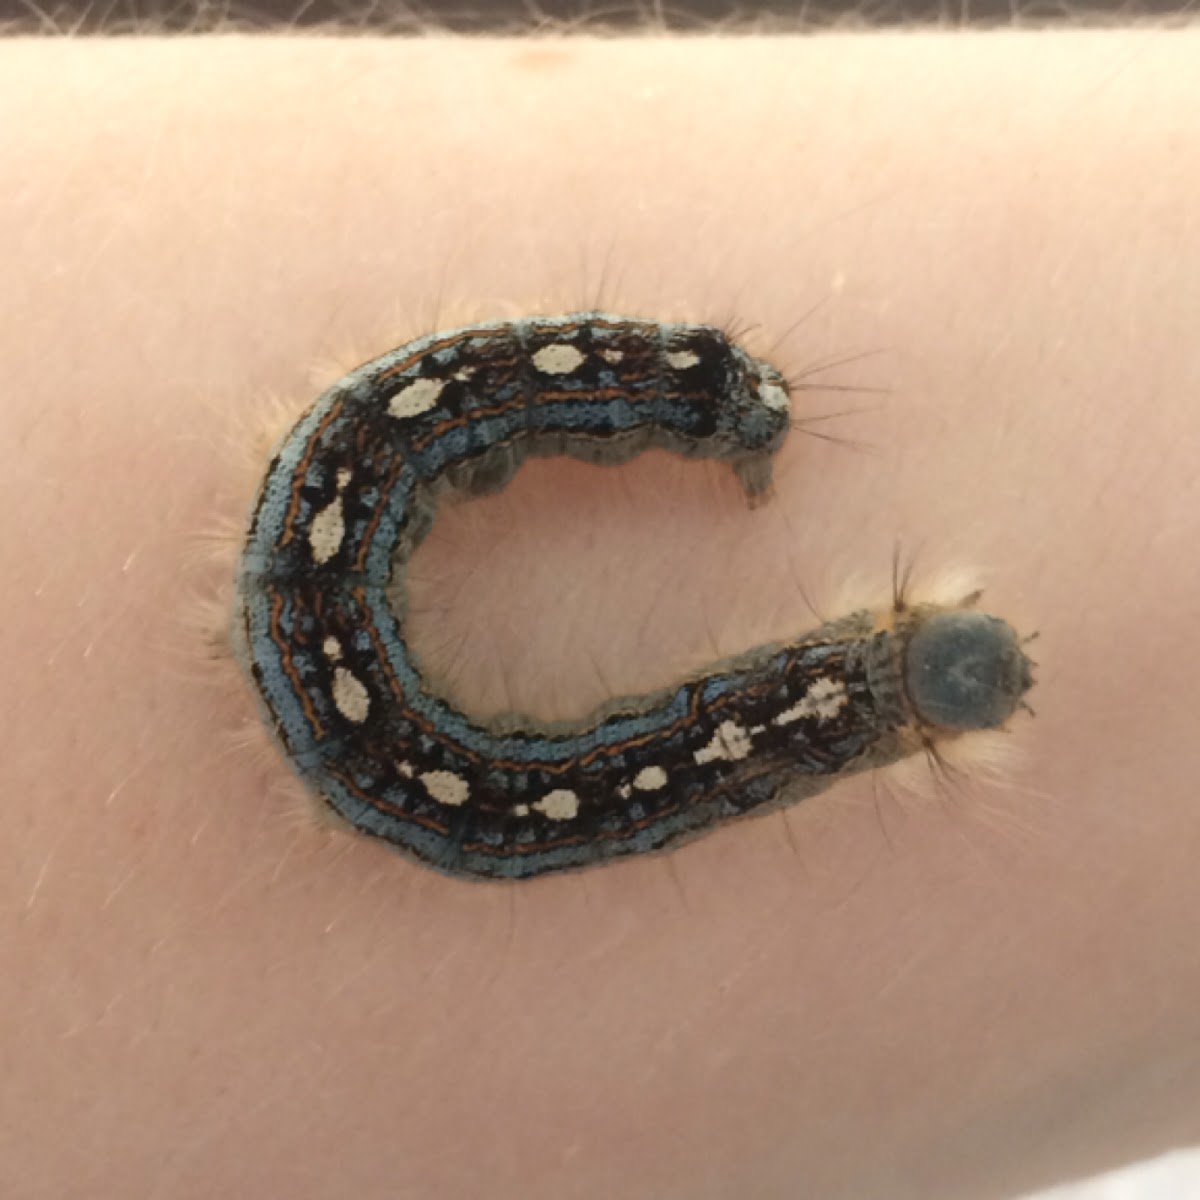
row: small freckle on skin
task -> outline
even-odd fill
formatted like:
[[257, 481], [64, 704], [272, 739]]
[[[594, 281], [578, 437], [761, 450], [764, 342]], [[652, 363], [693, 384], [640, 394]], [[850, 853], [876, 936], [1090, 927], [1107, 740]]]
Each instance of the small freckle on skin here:
[[510, 58], [513, 67], [518, 70], [530, 72], [543, 72], [551, 70], [561, 70], [570, 66], [576, 57], [574, 53], [563, 48], [544, 46], [523, 47]]

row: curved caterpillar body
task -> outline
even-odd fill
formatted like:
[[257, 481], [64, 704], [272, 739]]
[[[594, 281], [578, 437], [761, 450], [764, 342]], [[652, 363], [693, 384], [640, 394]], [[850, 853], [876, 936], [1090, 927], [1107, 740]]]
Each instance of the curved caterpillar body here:
[[479, 495], [501, 489], [527, 455], [564, 454], [595, 462], [621, 462], [650, 446], [729, 461], [752, 501], [770, 486], [772, 458], [789, 430], [790, 400], [785, 378], [710, 326], [667, 324], [591, 312], [478, 325], [422, 338], [359, 367], [323, 394], [278, 447], [258, 496], [238, 569], [233, 641], [278, 740], [301, 778], [346, 822], [453, 876], [523, 878], [665, 848], [723, 822], [811, 795], [842, 774], [897, 760], [950, 733], [1004, 724], [1031, 684], [1030, 665], [1009, 625], [965, 608], [908, 607], [852, 614], [787, 644], [760, 648], [668, 690], [611, 703], [579, 724], [473, 720], [430, 691], [405, 641], [403, 566], [431, 526], [439, 495], [452, 491]]

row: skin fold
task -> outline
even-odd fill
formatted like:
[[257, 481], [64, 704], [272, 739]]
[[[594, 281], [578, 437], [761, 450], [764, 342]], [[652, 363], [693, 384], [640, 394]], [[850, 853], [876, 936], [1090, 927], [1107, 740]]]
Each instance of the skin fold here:
[[[0, 44], [0, 300], [3, 721], [0, 725], [0, 1180], [5, 1198], [239, 1196], [674, 1200], [1002, 1197], [1200, 1138], [1200, 841], [1195, 608], [1200, 589], [1200, 222], [1198, 35], [1148, 29], [1070, 33], [858, 34], [821, 38], [490, 42], [257, 39]], [[468, 711], [566, 719], [889, 597], [894, 546], [915, 562], [914, 599], [930, 598], [942, 569], [980, 567], [986, 611], [1037, 637], [1036, 716], [1015, 714], [998, 765], [967, 745], [943, 767], [859, 776], [790, 810], [733, 826], [670, 854], [508, 887], [442, 879], [365, 840], [334, 835], [305, 813], [228, 655], [214, 638], [230, 611], [234, 543], [273, 437], [341, 370], [432, 328], [599, 304], [620, 311], [734, 324], [795, 382], [802, 417], [779, 457], [770, 501], [751, 510], [727, 468], [652, 452], [622, 467], [530, 461], [501, 495], [447, 509], [409, 566], [414, 651], [448, 697]], [[314, 383], [312, 362], [340, 359]]]

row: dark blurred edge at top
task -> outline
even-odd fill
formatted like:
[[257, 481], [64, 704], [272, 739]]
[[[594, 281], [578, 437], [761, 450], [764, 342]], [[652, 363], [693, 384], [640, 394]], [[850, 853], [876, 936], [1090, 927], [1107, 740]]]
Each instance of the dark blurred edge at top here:
[[525, 34], [533, 32], [616, 32], [653, 28], [680, 32], [761, 31], [848, 26], [872, 28], [934, 23], [946, 27], [1078, 25], [1152, 17], [1184, 16], [1194, 11], [1196, 0], [1085, 0], [1080, 4], [1056, 0], [847, 0], [750, 0], [741, 4], [728, 0], [472, 0], [273, 0], [0, 0], [0, 21], [16, 31], [58, 34], [175, 32], [194, 33], [233, 29], [258, 30], [335, 27], [344, 31], [414, 33], [439, 29], [458, 34]]

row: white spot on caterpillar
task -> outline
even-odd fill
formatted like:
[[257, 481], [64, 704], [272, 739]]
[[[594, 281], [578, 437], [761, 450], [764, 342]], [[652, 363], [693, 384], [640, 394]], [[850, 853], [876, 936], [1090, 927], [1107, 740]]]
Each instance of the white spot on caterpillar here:
[[666, 356], [667, 364], [674, 369], [681, 370], [693, 367], [699, 364], [701, 358], [693, 351], [687, 350], [668, 352]]
[[317, 564], [323, 564], [328, 561], [337, 553], [345, 534], [345, 526], [342, 499], [340, 494], [314, 517], [310, 527], [309, 540], [312, 557]]
[[776, 383], [766, 383], [759, 388], [759, 395], [765, 407], [775, 411], [790, 411], [790, 399], [786, 391]]
[[605, 349], [600, 351], [600, 355], [604, 360], [613, 365], [619, 364], [624, 359], [625, 355], [623, 351], [616, 349]]
[[628, 799], [632, 793], [632, 787], [627, 783], [620, 785], [617, 789], [617, 794], [622, 799]]
[[579, 799], [575, 792], [568, 789], [555, 789], [533, 804], [534, 808], [553, 820], [568, 820], [573, 818], [577, 815], [579, 807]]
[[341, 645], [337, 638], [333, 636], [327, 636], [323, 643], [323, 650], [328, 660], [332, 662], [336, 662], [340, 660], [342, 656], [342, 650]]
[[365, 719], [369, 711], [370, 700], [366, 686], [345, 667], [339, 666], [335, 670], [332, 691], [332, 698], [337, 709], [349, 720], [359, 724]]
[[784, 726], [806, 717], [816, 717], [821, 720], [828, 720], [835, 716], [849, 701], [844, 682], [823, 677], [812, 684], [798, 703], [778, 715], [774, 719], [774, 724]]
[[659, 790], [667, 784], [667, 772], [660, 766], [650, 766], [640, 770], [633, 780], [633, 787], [645, 791], [652, 791]]
[[544, 347], [533, 355], [532, 360], [536, 368], [546, 374], [561, 375], [573, 373], [584, 361], [584, 356], [578, 348], [567, 344], [557, 344]]
[[745, 729], [733, 721], [727, 720], [720, 725], [707, 745], [693, 754], [696, 763], [701, 764], [716, 760], [740, 760], [749, 754], [751, 747], [751, 741]]
[[309, 543], [314, 561], [319, 565], [324, 564], [337, 553], [345, 534], [345, 528], [342, 493], [352, 477], [352, 472], [344, 467], [338, 469], [336, 478], [338, 493], [331, 502], [314, 517], [309, 530]]
[[426, 378], [420, 378], [409, 384], [390, 398], [388, 410], [392, 416], [402, 419], [412, 418], [430, 410], [435, 406], [445, 386], [445, 381]]
[[472, 367], [465, 367], [460, 369], [455, 373], [454, 378], [459, 381], [465, 382], [471, 379], [476, 372], [476, 368]]
[[398, 773], [403, 777], [408, 778], [412, 778], [414, 774], [414, 769], [411, 764], [406, 761], [397, 761], [395, 765]]
[[469, 795], [469, 787], [467, 781], [454, 773], [442, 769], [422, 773], [420, 778], [429, 793], [435, 800], [444, 805], [456, 807], [465, 803]]
[[530, 809], [527, 804], [522, 803], [513, 806], [512, 813], [516, 816], [523, 817], [529, 815]]

